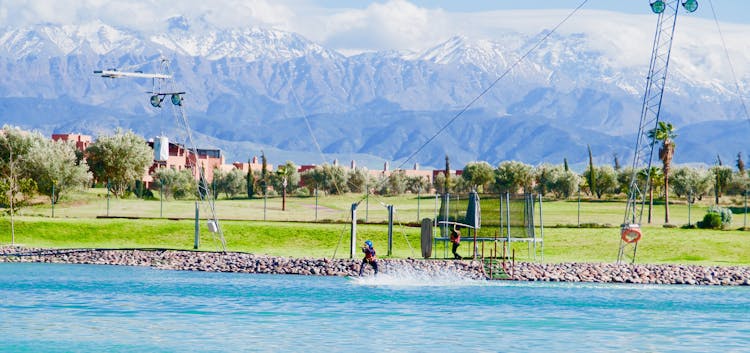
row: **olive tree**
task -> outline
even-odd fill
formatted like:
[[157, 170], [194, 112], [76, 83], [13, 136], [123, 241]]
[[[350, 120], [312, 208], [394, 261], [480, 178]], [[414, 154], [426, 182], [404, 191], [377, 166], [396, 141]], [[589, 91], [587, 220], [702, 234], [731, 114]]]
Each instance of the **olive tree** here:
[[355, 193], [363, 193], [373, 184], [368, 174], [366, 169], [357, 168], [347, 173], [347, 185], [350, 190]]
[[471, 187], [476, 189], [481, 192], [486, 190], [490, 184], [494, 179], [494, 172], [492, 166], [486, 162], [471, 162], [465, 166], [461, 177], [468, 182]]
[[32, 198], [37, 190], [37, 184], [33, 176], [27, 173], [29, 169], [25, 167], [29, 156], [29, 152], [34, 144], [44, 139], [39, 133], [34, 133], [5, 125], [0, 132], [0, 181], [2, 192], [0, 196], [0, 204], [9, 209], [12, 215], [18, 209], [26, 205], [28, 200]]
[[533, 168], [529, 165], [515, 161], [507, 161], [501, 163], [495, 171], [495, 183], [496, 187], [499, 192], [516, 192], [522, 189], [525, 191], [529, 189], [533, 181]]
[[427, 177], [415, 176], [406, 176], [406, 190], [414, 194], [426, 191], [429, 191], [431, 186]]
[[564, 166], [560, 165], [554, 166], [547, 164], [543, 164], [536, 168], [534, 174], [538, 192], [545, 194], [549, 192], [553, 193], [556, 198], [567, 198], [578, 190], [580, 180], [580, 176], [574, 172], [569, 170], [565, 170]]
[[322, 190], [329, 194], [342, 194], [347, 192], [348, 188], [346, 182], [346, 172], [342, 166], [333, 166], [329, 164], [323, 164], [305, 172], [301, 175], [301, 179], [310, 190], [317, 189]]
[[154, 178], [154, 185], [162, 191], [162, 196], [165, 200], [171, 197], [178, 199], [186, 198], [190, 196], [197, 196], [197, 185], [194, 177], [189, 169], [184, 169], [180, 171], [170, 168], [161, 168], [152, 173], [152, 177]]
[[219, 169], [214, 169], [214, 175], [212, 183], [215, 189], [214, 191], [216, 195], [219, 193], [223, 192], [227, 198], [234, 197], [241, 193], [246, 192], [247, 188], [247, 182], [246, 177], [242, 171], [238, 169], [233, 169], [229, 171], [223, 171]]
[[696, 197], [699, 200], [710, 192], [712, 181], [712, 175], [706, 170], [687, 167], [678, 167], [673, 170], [670, 180], [670, 185], [674, 193], [679, 197], [686, 197], [693, 198], [688, 201], [692, 202]]
[[443, 194], [447, 191], [445, 189], [446, 179], [445, 174], [444, 172], [440, 172], [435, 176], [433, 184], [438, 194]]
[[38, 139], [33, 142], [24, 163], [25, 173], [30, 176], [36, 181], [39, 193], [48, 196], [52, 202], [56, 203], [63, 194], [69, 191], [80, 190], [89, 184], [92, 178], [91, 173], [85, 160], [78, 161], [74, 143], [69, 141], [55, 141], [47, 139]]
[[271, 177], [271, 183], [276, 191], [277, 189], [280, 193], [284, 187], [284, 180], [286, 180], [286, 192], [290, 192], [295, 189], [296, 189], [300, 182], [300, 175], [297, 166], [291, 161], [286, 161], [286, 163], [278, 168], [276, 172]]
[[722, 195], [725, 189], [731, 181], [733, 175], [731, 167], [720, 165], [715, 166], [711, 167], [710, 171], [713, 175], [714, 179], [714, 188], [715, 204], [719, 204], [719, 199]]
[[548, 164], [542, 164], [533, 169], [533, 173], [536, 185], [537, 193], [538, 191], [541, 195], [545, 195], [552, 190], [553, 184], [554, 173], [556, 172], [555, 167]]
[[42, 137], [38, 134], [34, 134], [14, 128], [5, 125], [0, 133], [0, 205], [4, 207], [10, 215], [11, 235], [11, 244], [15, 243], [15, 230], [14, 215], [16, 211], [27, 204], [36, 191], [37, 187], [35, 181], [31, 178], [22, 174], [22, 165], [34, 140]]
[[144, 139], [131, 131], [124, 132], [118, 129], [114, 135], [108, 136], [100, 136], [87, 148], [88, 163], [96, 182], [107, 183], [110, 189], [116, 197], [123, 195], [128, 186], [134, 181], [142, 177], [149, 166], [153, 161], [153, 152]]
[[[587, 185], [592, 194], [596, 195], [598, 199], [601, 199], [603, 195], [615, 193], [617, 190], [617, 175], [613, 167], [608, 165], [598, 167], [594, 166], [593, 173], [589, 166], [584, 172], [584, 178], [587, 180], [593, 180], [594, 185]], [[592, 173], [595, 177], [591, 177]]]
[[406, 189], [406, 176], [404, 170], [399, 170], [393, 172], [378, 183], [380, 187], [377, 192], [382, 195], [399, 195], [404, 193]]

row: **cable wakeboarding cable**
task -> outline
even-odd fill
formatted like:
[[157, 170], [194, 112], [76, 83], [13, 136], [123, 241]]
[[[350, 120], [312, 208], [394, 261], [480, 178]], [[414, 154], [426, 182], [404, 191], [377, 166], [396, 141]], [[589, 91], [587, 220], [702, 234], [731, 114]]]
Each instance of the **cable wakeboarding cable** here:
[[712, 0], [709, 0], [709, 4], [712, 12], [713, 18], [715, 22], [728, 63], [733, 77], [737, 95], [740, 100], [741, 105], [745, 114], [746, 119], [750, 122], [750, 115], [748, 114], [748, 110], [743, 98], [735, 70], [729, 55], [728, 49], [719, 23], [718, 18], [713, 5]]
[[[294, 87], [292, 86], [291, 92], [300, 111], [306, 126], [315, 146], [321, 157], [322, 160], [326, 165], [327, 161], [323, 152], [317, 140], [307, 117], [307, 115], [299, 99], [294, 90]], [[337, 178], [333, 178], [333, 183], [336, 189], [338, 194], [341, 195], [342, 191], [336, 179]]]
[[482, 97], [492, 89], [495, 85], [512, 71], [516, 66], [533, 52], [564, 24], [569, 19], [581, 9], [589, 0], [585, 0], [573, 10], [560, 22], [551, 30], [547, 33], [533, 46], [511, 65], [496, 79], [476, 97], [467, 104], [452, 118], [445, 124], [431, 137], [414, 152], [405, 159], [396, 169], [400, 169], [445, 130], [456, 120], [461, 116]]

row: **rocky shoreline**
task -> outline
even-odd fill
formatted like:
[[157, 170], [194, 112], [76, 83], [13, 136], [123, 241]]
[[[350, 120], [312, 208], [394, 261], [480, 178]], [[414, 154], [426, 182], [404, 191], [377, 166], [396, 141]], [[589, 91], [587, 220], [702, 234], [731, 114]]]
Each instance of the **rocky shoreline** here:
[[[218, 272], [336, 276], [357, 276], [361, 259], [329, 259], [287, 258], [241, 253], [215, 253], [156, 249], [150, 250], [76, 249], [33, 249], [13, 247], [0, 247], [0, 262], [31, 262], [147, 266], [159, 269]], [[709, 266], [662, 264], [656, 265], [648, 264], [573, 263], [548, 264], [517, 262], [513, 264], [506, 262], [504, 279], [523, 281], [616, 283], [711, 285], [734, 286], [750, 286], [750, 267], [732, 266]], [[381, 273], [398, 272], [420, 273], [427, 276], [450, 273], [467, 279], [484, 279], [488, 277], [480, 261], [392, 259], [379, 259]], [[373, 270], [368, 266], [364, 273], [371, 274]]]

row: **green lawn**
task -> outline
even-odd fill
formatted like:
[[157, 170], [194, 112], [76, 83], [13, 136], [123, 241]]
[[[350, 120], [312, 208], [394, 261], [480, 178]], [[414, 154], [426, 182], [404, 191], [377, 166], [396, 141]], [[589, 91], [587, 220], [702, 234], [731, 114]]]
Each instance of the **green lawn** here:
[[[393, 204], [396, 210], [395, 223], [418, 223], [421, 218], [434, 218], [439, 207], [434, 195], [383, 197], [372, 195], [362, 201], [363, 195], [347, 194], [330, 196], [312, 197], [287, 197], [286, 210], [282, 211], [282, 197], [228, 200], [221, 197], [216, 203], [216, 211], [219, 218], [237, 220], [300, 221], [304, 222], [327, 221], [349, 221], [351, 204], [361, 201], [357, 211], [358, 219], [372, 223], [387, 221], [386, 204]], [[93, 218], [99, 216], [162, 218], [194, 218], [195, 200], [170, 200], [162, 202], [158, 200], [122, 199], [109, 198], [109, 211], [105, 189], [97, 188], [86, 192], [65, 197], [55, 208], [55, 217], [70, 218]], [[574, 226], [590, 224], [618, 226], [623, 220], [625, 207], [623, 201], [571, 200], [564, 201], [542, 201], [542, 219], [545, 226]], [[681, 226], [690, 223], [694, 224], [704, 216], [708, 201], [704, 200], [702, 204], [693, 205], [689, 210], [684, 201], [670, 205], [670, 224]], [[500, 213], [498, 200], [482, 196], [482, 216], [484, 224], [497, 225]], [[20, 215], [50, 217], [52, 213], [51, 207], [46, 201], [35, 206], [22, 209]], [[734, 220], [732, 227], [744, 227], [746, 220], [742, 203], [735, 200], [726, 200], [733, 201]], [[452, 201], [449, 213], [450, 217], [462, 217], [466, 210], [466, 200]], [[664, 204], [658, 204], [653, 207], [652, 225], [664, 224]], [[535, 217], [538, 217], [538, 205]], [[644, 224], [648, 216], [644, 215]]]
[[[16, 244], [33, 247], [69, 248], [74, 247], [109, 248], [160, 248], [193, 249], [194, 222], [185, 220], [139, 219], [89, 219], [21, 217], [15, 220]], [[350, 233], [348, 224], [242, 221], [221, 221], [229, 251], [238, 251], [279, 256], [327, 258], [335, 257], [342, 258], [349, 257]], [[674, 263], [695, 264], [750, 265], [750, 233], [737, 230], [719, 231], [654, 227], [644, 227], [644, 236], [638, 246], [637, 263]], [[523, 244], [514, 244], [517, 261], [533, 260], [547, 262], [614, 262], [617, 256], [619, 241], [619, 228], [544, 228], [543, 261], [540, 243], [534, 259], [534, 251]], [[393, 246], [393, 258], [420, 257], [419, 228], [398, 225], [394, 227]], [[380, 257], [387, 257], [387, 226], [380, 224], [358, 224], [358, 244], [367, 238], [374, 241]], [[211, 236], [202, 221], [200, 250], [214, 251], [219, 249], [219, 241]], [[9, 219], [5, 218], [0, 221], [0, 244], [10, 243]], [[470, 256], [472, 245], [470, 237], [465, 237], [459, 251], [465, 256]], [[489, 242], [477, 248], [488, 256], [495, 245]], [[438, 257], [448, 255], [448, 251], [438, 244], [437, 249]], [[358, 247], [355, 257], [360, 257]]]
[[[385, 205], [395, 205], [393, 257], [420, 257], [419, 228], [408, 226], [417, 224], [420, 218], [434, 218], [439, 206], [434, 195], [387, 197], [352, 195], [338, 196], [304, 197], [288, 197], [285, 211], [281, 210], [281, 198], [231, 200], [220, 198], [216, 203], [216, 211], [225, 236], [228, 250], [297, 257], [348, 257], [350, 249], [349, 221], [351, 205], [361, 200], [358, 207], [358, 243], [369, 238], [375, 242], [381, 258], [387, 255], [387, 213]], [[49, 204], [44, 202], [22, 209], [16, 220], [16, 243], [32, 247], [166, 248], [193, 249], [195, 201], [169, 200], [109, 199], [109, 211], [106, 192], [102, 189], [91, 189], [85, 192], [67, 196], [54, 208], [55, 218]], [[620, 240], [619, 228], [624, 212], [624, 201], [576, 200], [543, 201], [541, 221], [538, 206], [535, 212], [535, 224], [544, 223], [543, 261], [541, 244], [535, 249], [519, 242], [513, 245], [517, 259], [550, 262], [612, 262], [616, 260]], [[664, 204], [655, 205], [651, 224], [643, 224], [644, 237], [638, 245], [637, 263], [750, 264], [750, 232], [741, 231], [746, 221], [743, 200], [729, 200], [733, 203], [734, 219], [730, 230], [720, 231], [672, 228], [664, 228]], [[504, 234], [499, 228], [501, 212], [497, 198], [482, 196], [482, 238]], [[690, 208], [679, 202], [670, 206], [670, 224], [678, 226], [697, 222], [705, 213], [708, 201]], [[212, 237], [202, 220], [201, 250], [218, 250], [220, 242]], [[451, 200], [450, 217], [461, 219], [466, 209], [466, 199]], [[0, 244], [10, 244], [9, 217], [0, 218]], [[460, 250], [466, 256], [470, 256], [472, 245], [466, 235]], [[439, 244], [436, 251], [440, 258], [450, 252]], [[495, 248], [494, 243], [484, 243], [485, 255]], [[136, 217], [141, 219], [97, 218], [108, 214], [113, 217]], [[537, 237], [542, 235], [542, 229], [536, 228]], [[512, 203], [511, 211], [519, 211]], [[208, 210], [202, 209], [204, 219]]]

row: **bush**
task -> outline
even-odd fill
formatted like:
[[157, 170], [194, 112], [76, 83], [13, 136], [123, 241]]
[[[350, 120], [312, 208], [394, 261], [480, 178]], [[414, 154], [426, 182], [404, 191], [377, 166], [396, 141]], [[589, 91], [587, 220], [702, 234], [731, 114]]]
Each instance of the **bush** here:
[[708, 212], [704, 217], [702, 221], [697, 221], [697, 226], [702, 229], [722, 229], [722, 218], [721, 214], [714, 212]]
[[273, 190], [269, 190], [266, 192], [266, 196], [270, 197], [274, 197], [279, 195], [277, 191]]
[[307, 188], [301, 187], [296, 189], [292, 192], [293, 197], [294, 196], [301, 197], [308, 197], [310, 196], [310, 192]]
[[732, 209], [715, 206], [711, 206], [708, 210], [709, 213], [715, 213], [719, 214], [721, 218], [721, 222], [722, 226], [727, 226], [731, 224], [733, 214], [731, 210]]

